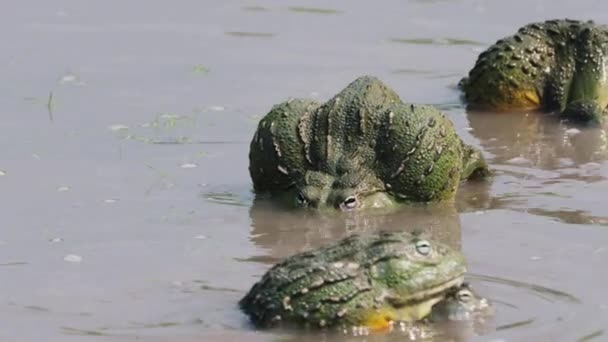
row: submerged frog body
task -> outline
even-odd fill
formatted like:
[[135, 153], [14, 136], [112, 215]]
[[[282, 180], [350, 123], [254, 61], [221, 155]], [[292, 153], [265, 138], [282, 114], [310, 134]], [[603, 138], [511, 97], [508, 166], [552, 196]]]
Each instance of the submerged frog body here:
[[463, 283], [461, 286], [450, 289], [446, 294], [444, 298], [433, 306], [431, 312], [427, 318], [428, 321], [436, 323], [446, 321], [459, 322], [478, 322], [486, 319], [494, 315], [494, 310], [487, 298], [482, 297], [473, 291], [472, 287], [467, 283]]
[[286, 196], [286, 202], [301, 207], [352, 209], [370, 207], [387, 207], [399, 202], [429, 202], [452, 198], [461, 179], [487, 173], [487, 168], [480, 152], [462, 142], [456, 133], [452, 124], [444, 115], [431, 106], [404, 104], [397, 94], [376, 78], [365, 76], [355, 80], [337, 95], [322, 105], [311, 100], [295, 99], [277, 105], [261, 120], [250, 146], [250, 171], [255, 191]]
[[423, 239], [417, 235], [403, 232], [382, 232], [368, 235], [353, 235], [330, 246], [292, 256], [271, 268], [240, 302], [240, 306], [256, 326], [267, 327], [280, 323], [292, 323], [312, 327], [363, 327], [373, 329], [387, 328], [395, 321], [416, 321], [428, 316], [432, 306], [442, 300], [449, 289], [461, 285], [466, 266], [462, 254], [440, 243]]
[[499, 40], [480, 55], [468, 78], [463, 79], [460, 84], [469, 105], [474, 108], [498, 110], [529, 109], [536, 109], [559, 112], [563, 117], [573, 121], [596, 122], [602, 121], [608, 104], [608, 27], [591, 23], [565, 19], [533, 23], [520, 28], [515, 35]]
[[476, 335], [482, 335], [492, 330], [492, 322], [495, 313], [493, 305], [485, 298], [474, 292], [469, 284], [463, 283], [461, 286], [453, 288], [446, 292], [444, 298], [433, 306], [429, 315], [422, 321], [413, 323], [407, 322], [396, 322], [395, 327], [408, 336], [408, 340], [441, 341], [467, 341]]

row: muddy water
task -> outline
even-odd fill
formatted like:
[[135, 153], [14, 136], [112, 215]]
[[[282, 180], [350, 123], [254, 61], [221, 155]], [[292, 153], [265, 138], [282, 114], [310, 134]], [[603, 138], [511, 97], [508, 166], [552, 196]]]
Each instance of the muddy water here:
[[[599, 341], [607, 339], [608, 301], [604, 286], [608, 281], [608, 212], [604, 204], [608, 187], [607, 137], [603, 129], [572, 129], [540, 115], [465, 113], [454, 86], [483, 48], [527, 22], [565, 16], [608, 23], [608, 6], [603, 0], [423, 1], [386, 1], [375, 7], [367, 1], [308, 2], [258, 1], [183, 1], [174, 4], [158, 1], [90, 2], [74, 1], [24, 1], [2, 10], [0, 24], [3, 52], [0, 56], [0, 213], [0, 341], [224, 341], [311, 340], [304, 335], [285, 332], [255, 332], [234, 305], [271, 263], [294, 252], [325, 244], [352, 232], [385, 229], [423, 229], [463, 250], [469, 261], [473, 286], [495, 303], [497, 314], [494, 325], [479, 341]], [[491, 182], [464, 185], [454, 206], [409, 209], [397, 213], [324, 216], [281, 213], [254, 199], [247, 170], [248, 145], [257, 121], [274, 104], [292, 96], [327, 99], [361, 74], [377, 75], [409, 102], [432, 103], [446, 111], [466, 141], [482, 148], [496, 173]], [[404, 340], [398, 335], [372, 337], [367, 340]]]

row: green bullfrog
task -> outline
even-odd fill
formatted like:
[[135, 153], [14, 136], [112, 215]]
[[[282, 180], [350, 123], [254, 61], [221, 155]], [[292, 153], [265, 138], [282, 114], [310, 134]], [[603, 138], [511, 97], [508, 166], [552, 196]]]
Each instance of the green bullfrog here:
[[480, 151], [464, 143], [457, 134], [451, 121], [433, 106], [403, 103], [397, 94], [376, 77], [363, 76], [350, 83], [346, 88], [324, 104], [305, 99], [294, 99], [278, 104], [260, 121], [250, 146], [249, 167], [254, 189], [258, 193], [269, 193], [291, 207], [350, 210], [356, 209], [390, 207], [398, 203], [429, 202], [452, 199], [460, 181], [474, 177], [488, 175], [487, 166]]
[[257, 282], [239, 303], [240, 307], [257, 327], [269, 327], [282, 323], [293, 324], [319, 328], [328, 327], [360, 327], [373, 330], [388, 329], [395, 321], [410, 322], [421, 320], [429, 315], [433, 306], [445, 299], [450, 290], [461, 285], [467, 268], [463, 254], [438, 242], [426, 239], [418, 234], [402, 232], [381, 232], [372, 234], [358, 234], [352, 235], [332, 245], [294, 255], [275, 265]]
[[469, 106], [473, 108], [504, 111], [513, 110], [540, 110], [558, 113], [562, 117], [572, 121], [595, 123], [603, 121], [608, 103], [608, 26], [598, 25], [590, 21], [585, 22], [565, 19], [533, 23], [520, 28], [516, 34], [499, 40], [485, 51], [480, 54], [468, 77], [463, 79], [459, 85]]

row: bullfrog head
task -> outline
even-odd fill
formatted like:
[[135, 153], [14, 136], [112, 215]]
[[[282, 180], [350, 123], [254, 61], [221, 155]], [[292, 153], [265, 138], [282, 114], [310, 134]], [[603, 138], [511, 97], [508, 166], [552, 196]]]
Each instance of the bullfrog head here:
[[604, 118], [608, 104], [608, 37], [606, 31], [590, 28], [586, 28], [580, 34], [578, 39], [572, 43], [575, 44], [574, 51], [573, 74], [568, 89], [567, 96], [564, 96], [564, 102], [560, 104], [563, 109], [562, 116], [573, 121], [596, 123], [602, 123]]
[[292, 199], [294, 206], [300, 208], [331, 209], [335, 208], [343, 211], [347, 211], [356, 209], [389, 207], [395, 205], [393, 197], [389, 195], [383, 182], [371, 173], [358, 170], [359, 168], [352, 164], [351, 160], [344, 160], [344, 164], [334, 176], [326, 173], [315, 171], [307, 171], [304, 177], [294, 188], [287, 192], [287, 197]]

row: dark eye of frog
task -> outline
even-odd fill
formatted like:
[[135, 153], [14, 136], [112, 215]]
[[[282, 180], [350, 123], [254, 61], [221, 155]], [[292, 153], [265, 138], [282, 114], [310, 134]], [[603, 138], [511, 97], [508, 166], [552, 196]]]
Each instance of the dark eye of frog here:
[[355, 196], [350, 196], [343, 200], [342, 204], [341, 202], [341, 207], [346, 210], [350, 210], [356, 208], [357, 206], [357, 200]]
[[465, 303], [469, 302], [472, 298], [473, 296], [470, 290], [466, 289], [462, 289], [457, 292], [456, 296], [459, 301]]
[[308, 201], [306, 197], [301, 193], [303, 192], [298, 192], [297, 196], [296, 197], [296, 206], [301, 207], [305, 207], [308, 205]]
[[415, 245], [416, 251], [420, 254], [424, 256], [426, 256], [430, 254], [432, 250], [431, 243], [426, 240], [418, 240]]

